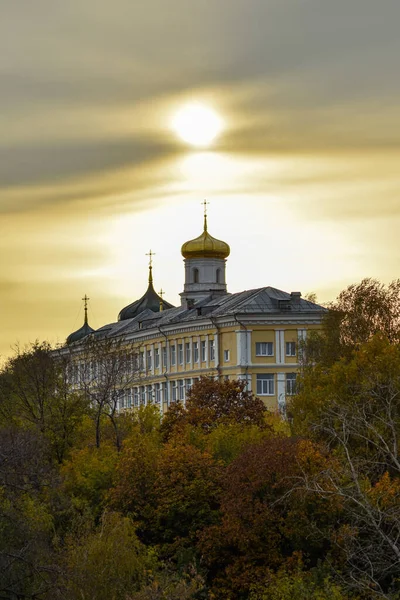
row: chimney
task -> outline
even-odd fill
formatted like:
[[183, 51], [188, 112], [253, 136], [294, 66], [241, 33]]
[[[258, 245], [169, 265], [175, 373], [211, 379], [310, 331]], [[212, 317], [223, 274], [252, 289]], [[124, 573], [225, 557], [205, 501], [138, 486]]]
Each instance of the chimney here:
[[290, 297], [291, 295], [291, 302], [295, 304], [299, 304], [300, 302], [301, 296], [301, 292], [291, 292]]

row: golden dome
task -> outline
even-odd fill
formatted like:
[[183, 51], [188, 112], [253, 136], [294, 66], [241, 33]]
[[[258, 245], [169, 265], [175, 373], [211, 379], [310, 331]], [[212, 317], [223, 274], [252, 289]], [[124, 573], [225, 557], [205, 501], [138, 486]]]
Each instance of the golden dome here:
[[200, 236], [192, 240], [186, 242], [182, 245], [181, 252], [184, 258], [213, 258], [224, 259], [228, 257], [230, 253], [230, 248], [228, 244], [211, 236], [207, 230], [207, 217], [205, 214], [204, 219], [204, 231]]

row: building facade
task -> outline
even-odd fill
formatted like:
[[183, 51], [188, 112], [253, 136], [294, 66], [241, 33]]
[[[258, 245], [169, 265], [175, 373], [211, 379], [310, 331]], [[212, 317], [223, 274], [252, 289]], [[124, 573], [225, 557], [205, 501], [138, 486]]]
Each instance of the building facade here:
[[142, 297], [121, 310], [117, 322], [108, 324], [95, 331], [88, 326], [86, 309], [84, 326], [67, 338], [67, 345], [77, 358], [83, 341], [88, 335], [100, 339], [122, 339], [132, 356], [127, 363], [136, 375], [128, 385], [121, 385], [118, 408], [124, 409], [150, 403], [157, 404], [164, 413], [171, 402], [184, 401], [191, 385], [202, 376], [245, 380], [249, 389], [264, 401], [271, 410], [284, 409], [288, 397], [294, 393], [302, 346], [309, 331], [320, 328], [325, 308], [302, 298], [300, 292], [288, 293], [269, 286], [231, 294], [227, 292], [226, 273], [226, 262], [230, 252], [229, 245], [209, 235], [205, 214], [203, 232], [199, 237], [182, 245], [185, 268], [184, 286], [179, 307], [174, 307], [154, 291], [151, 259], [150, 260], [148, 289]]

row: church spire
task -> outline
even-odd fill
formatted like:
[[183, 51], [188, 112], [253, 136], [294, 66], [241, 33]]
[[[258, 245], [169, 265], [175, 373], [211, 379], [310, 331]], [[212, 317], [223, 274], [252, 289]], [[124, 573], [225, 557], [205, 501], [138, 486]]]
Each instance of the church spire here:
[[151, 285], [153, 284], [152, 267], [152, 257], [156, 254], [150, 249], [149, 253], [146, 254], [146, 256], [149, 256], [149, 280], [148, 278], [149, 285]]
[[88, 325], [88, 300], [91, 298], [88, 298], [86, 294], [85, 295], [82, 299], [84, 302], [84, 324], [87, 325]]
[[206, 199], [201, 203], [204, 207], [204, 232], [207, 232], [207, 205], [210, 203], [206, 201]]

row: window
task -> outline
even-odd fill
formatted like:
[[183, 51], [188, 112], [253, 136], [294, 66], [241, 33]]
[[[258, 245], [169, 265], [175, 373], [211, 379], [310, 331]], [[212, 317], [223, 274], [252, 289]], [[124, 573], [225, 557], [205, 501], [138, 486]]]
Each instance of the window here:
[[162, 385], [162, 390], [163, 398], [164, 402], [168, 402], [169, 395], [168, 392], [168, 384], [167, 382], [163, 382]]
[[186, 395], [187, 395], [191, 388], [192, 383], [190, 382], [193, 380], [189, 379], [186, 379], [185, 382]]
[[144, 353], [142, 350], [139, 355], [139, 367], [142, 372], [144, 369]]
[[184, 381], [183, 379], [178, 381], [179, 399], [180, 400], [184, 400], [185, 398], [185, 390]]
[[161, 385], [160, 383], [156, 383], [155, 386], [155, 400], [156, 404], [160, 404], [161, 400]]
[[133, 398], [134, 406], [137, 407], [139, 406], [139, 391], [137, 387], [135, 387], [134, 390]]
[[171, 358], [171, 365], [174, 366], [176, 365], [176, 345], [174, 344], [172, 344], [170, 348]]
[[186, 363], [190, 363], [191, 359], [191, 352], [190, 343], [186, 343], [185, 346], [185, 355]]
[[224, 360], [225, 362], [229, 362], [230, 358], [230, 351], [228, 350], [224, 350]]
[[296, 373], [287, 373], [286, 376], [286, 394], [289, 395], [294, 395], [296, 392], [296, 377], [297, 377]]
[[206, 341], [204, 340], [202, 341], [201, 342], [201, 361], [204, 362], [206, 361]]
[[152, 369], [152, 352], [151, 350], [147, 350], [146, 358], [147, 364], [147, 369], [150, 370]]
[[193, 283], [199, 283], [199, 270], [196, 268], [194, 268], [193, 271]]
[[216, 283], [220, 283], [220, 270], [219, 267], [216, 271]]
[[294, 342], [286, 342], [286, 356], [296, 356], [296, 343]]
[[125, 391], [126, 406], [127, 408], [131, 408], [132, 406], [132, 389], [130, 388]]
[[120, 409], [124, 409], [125, 407], [125, 397], [124, 390], [118, 390], [119, 404]]
[[178, 344], [178, 363], [181, 365], [183, 365], [183, 344]]
[[274, 374], [257, 374], [257, 395], [274, 395]]
[[146, 403], [145, 391], [145, 387], [143, 386], [141, 386], [140, 389], [140, 403], [143, 405], [147, 404]]
[[167, 368], [167, 348], [168, 347], [164, 346], [162, 348], [162, 360], [163, 368]]
[[257, 342], [256, 345], [256, 356], [273, 356], [273, 342]]
[[198, 342], [194, 342], [193, 345], [193, 359], [195, 363], [198, 363], [199, 361], [199, 347]]
[[172, 384], [172, 401], [175, 402], [177, 401], [177, 381], [173, 381]]
[[209, 345], [209, 357], [210, 361], [214, 361], [215, 359], [215, 342], [214, 340], [210, 340]]
[[160, 366], [160, 353], [159, 348], [155, 348], [154, 355], [155, 368], [159, 368]]

